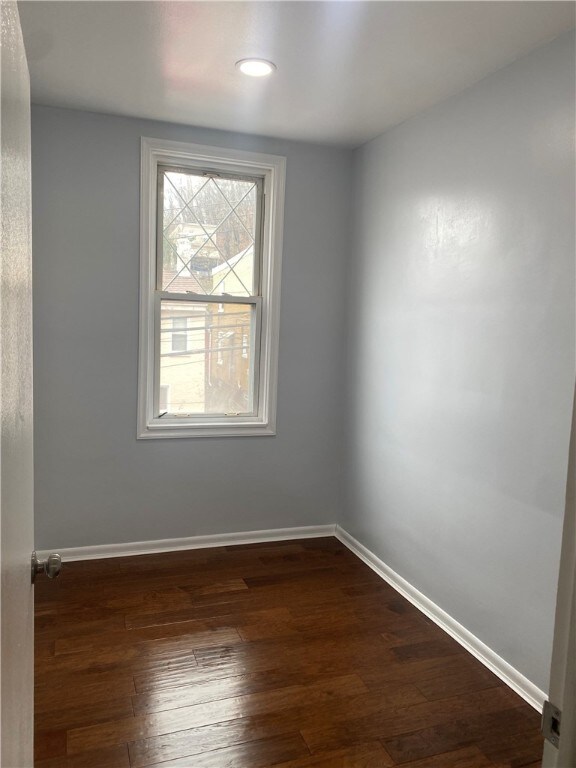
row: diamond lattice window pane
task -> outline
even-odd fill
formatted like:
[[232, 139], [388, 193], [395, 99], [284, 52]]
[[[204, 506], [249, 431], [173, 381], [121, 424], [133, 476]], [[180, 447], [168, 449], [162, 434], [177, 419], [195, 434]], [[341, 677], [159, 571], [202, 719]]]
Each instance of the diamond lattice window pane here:
[[165, 291], [198, 293], [208, 295], [250, 296], [256, 294], [255, 256], [258, 196], [257, 182], [246, 179], [217, 177], [191, 172], [164, 171], [162, 181], [163, 204], [162, 219], [163, 233], [161, 251], [161, 288]]
[[245, 296], [253, 294], [252, 287], [254, 280], [254, 246], [251, 245], [233, 257], [227, 262], [214, 270], [213, 275], [213, 282], [212, 295], [216, 296], [219, 295]]
[[252, 378], [254, 351], [253, 345], [255, 314], [254, 305], [233, 303], [226, 304], [165, 301], [161, 302], [160, 355], [160, 414], [179, 416], [191, 414], [251, 414], [254, 408]]
[[166, 171], [164, 173], [163, 196], [164, 201], [163, 220], [163, 225], [165, 229], [171, 224], [182, 211], [186, 205], [201, 189], [208, 182], [207, 178], [195, 175]]

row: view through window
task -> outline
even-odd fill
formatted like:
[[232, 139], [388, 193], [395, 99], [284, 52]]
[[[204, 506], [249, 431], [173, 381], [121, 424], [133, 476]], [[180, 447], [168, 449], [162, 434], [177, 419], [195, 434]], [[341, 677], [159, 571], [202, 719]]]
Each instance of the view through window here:
[[257, 408], [254, 371], [257, 364], [257, 305], [254, 299], [259, 296], [261, 199], [262, 179], [220, 175], [209, 172], [159, 167], [158, 187], [159, 227], [162, 236], [158, 240], [158, 288], [161, 294], [159, 376], [160, 391], [167, 387], [170, 393], [169, 412], [160, 410], [164, 404], [159, 397], [159, 417], [211, 414], [253, 414]]

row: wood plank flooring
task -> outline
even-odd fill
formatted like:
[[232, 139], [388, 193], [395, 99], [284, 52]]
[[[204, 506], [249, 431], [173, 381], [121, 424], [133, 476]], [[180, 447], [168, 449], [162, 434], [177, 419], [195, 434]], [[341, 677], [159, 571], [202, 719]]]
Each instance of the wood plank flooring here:
[[538, 768], [542, 751], [538, 714], [333, 538], [198, 550], [65, 564], [59, 581], [37, 580], [36, 596], [36, 768], [390, 768]]

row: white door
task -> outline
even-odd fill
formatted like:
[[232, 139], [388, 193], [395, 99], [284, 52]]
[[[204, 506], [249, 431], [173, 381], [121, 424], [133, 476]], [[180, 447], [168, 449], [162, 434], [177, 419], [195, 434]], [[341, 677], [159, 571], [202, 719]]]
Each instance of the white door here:
[[568, 469], [568, 477], [557, 602], [549, 697], [550, 702], [562, 711], [558, 749], [547, 742], [544, 751], [543, 768], [576, 768], [576, 762], [576, 392], [575, 399]]
[[16, 2], [12, 0], [1, 0], [1, 87], [0, 114], [1, 172], [0, 347], [0, 625], [1, 632], [0, 689], [1, 767], [6, 768], [30, 768], [33, 764], [33, 591], [30, 575], [30, 559], [33, 548], [33, 438], [32, 415], [32, 302], [31, 279], [30, 126], [29, 79]]

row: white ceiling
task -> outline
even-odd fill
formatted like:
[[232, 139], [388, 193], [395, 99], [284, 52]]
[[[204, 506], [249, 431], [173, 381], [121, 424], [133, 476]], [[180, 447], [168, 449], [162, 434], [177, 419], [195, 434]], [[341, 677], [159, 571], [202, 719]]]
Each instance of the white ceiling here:
[[[573, 2], [365, 2], [361, 0], [313, 2], [170, 2], [32, 2], [25, 0], [19, 4], [31, 75], [33, 102], [295, 139], [350, 145], [361, 144], [414, 114], [459, 91], [574, 26]], [[279, 69], [268, 79], [251, 79], [235, 70], [236, 60], [254, 56], [272, 59]]]

